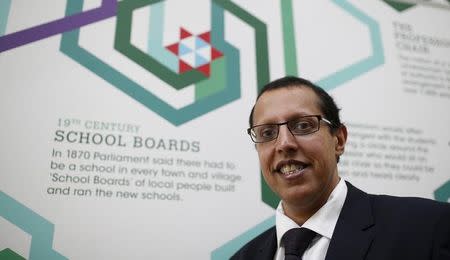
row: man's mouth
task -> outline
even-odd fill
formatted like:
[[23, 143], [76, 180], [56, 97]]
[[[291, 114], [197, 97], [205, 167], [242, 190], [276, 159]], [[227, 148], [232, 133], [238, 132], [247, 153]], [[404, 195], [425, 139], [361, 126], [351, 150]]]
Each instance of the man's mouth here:
[[288, 162], [284, 162], [279, 164], [277, 168], [277, 172], [286, 177], [294, 177], [304, 172], [302, 171], [309, 166], [308, 165], [308, 164], [296, 161], [290, 161]]

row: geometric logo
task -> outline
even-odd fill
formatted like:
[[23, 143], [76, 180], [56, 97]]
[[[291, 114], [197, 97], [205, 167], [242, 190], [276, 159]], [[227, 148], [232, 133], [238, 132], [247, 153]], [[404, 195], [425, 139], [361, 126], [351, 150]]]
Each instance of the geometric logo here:
[[[212, 1], [210, 18], [211, 24], [211, 31], [194, 37], [184, 29], [177, 48], [173, 45], [169, 48], [162, 44], [162, 34], [165, 30], [163, 26], [165, 2], [152, 0], [130, 0], [118, 2], [114, 48], [124, 56], [162, 80], [171, 88], [178, 90], [188, 87], [193, 87], [195, 91], [193, 102], [181, 107], [175, 107], [156, 95], [152, 90], [131, 79], [129, 75], [122, 73], [107, 61], [79, 45], [79, 28], [62, 34], [60, 50], [74, 60], [148, 108], [175, 125], [179, 125], [198, 117], [233, 101], [240, 97], [240, 70], [239, 51], [225, 40], [224, 33], [224, 11], [241, 14], [240, 8], [225, 1]], [[149, 41], [150, 45], [147, 52], [134, 45], [131, 40], [131, 33], [133, 29], [133, 11], [146, 6], [150, 7], [151, 15]], [[257, 69], [257, 76], [258, 82], [264, 83], [268, 81], [268, 62], [263, 62]], [[66, 17], [78, 12], [82, 9], [83, 1], [67, 1]], [[263, 52], [263, 60], [268, 60], [267, 47]], [[255, 36], [260, 36], [263, 32], [257, 32]], [[264, 44], [268, 38], [263, 38]], [[178, 63], [178, 67], [173, 65]], [[265, 24], [263, 29], [265, 33]], [[261, 49], [257, 47], [257, 51]]]
[[[114, 49], [136, 64], [162, 80], [168, 86], [162, 86], [178, 90], [189, 87], [194, 89], [194, 97], [192, 102], [183, 106], [175, 106], [153, 93], [153, 89], [145, 86], [131, 79], [131, 75], [122, 72], [108, 61], [85, 48], [79, 44], [80, 30], [76, 29], [63, 33], [60, 48], [62, 52], [124, 93], [175, 125], [180, 125], [214, 110], [239, 98], [240, 94], [240, 65], [239, 50], [225, 40], [225, 11], [235, 16], [254, 29], [255, 38], [256, 74], [257, 85], [261, 86], [269, 81], [269, 69], [267, 37], [266, 25], [231, 1], [225, 0], [211, 0], [210, 22], [211, 26], [209, 31], [195, 36], [183, 29], [179, 42], [168, 46], [163, 43], [163, 35], [165, 31], [164, 10], [165, 2], [156, 0], [128, 0], [118, 2], [114, 40]], [[151, 8], [147, 50], [137, 47], [131, 39], [133, 28], [133, 16], [136, 10], [145, 7]], [[69, 0], [66, 9], [66, 16], [70, 16], [82, 10], [83, 1], [77, 1]]]
[[179, 63], [178, 68], [178, 72], [181, 73], [194, 69], [196, 69], [201, 72], [208, 78], [210, 74], [210, 63], [219, 57], [223, 56], [221, 52], [214, 48], [211, 44], [210, 36], [210, 32], [206, 32], [201, 34], [197, 36], [193, 35], [189, 32], [183, 28], [180, 28], [180, 38], [179, 42], [166, 46], [167, 49], [177, 56]]

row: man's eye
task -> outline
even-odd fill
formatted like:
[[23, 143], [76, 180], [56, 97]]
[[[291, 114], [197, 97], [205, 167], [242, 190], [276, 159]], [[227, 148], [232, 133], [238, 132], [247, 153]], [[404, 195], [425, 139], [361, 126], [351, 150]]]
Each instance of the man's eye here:
[[274, 127], [266, 127], [262, 128], [260, 132], [260, 136], [264, 138], [271, 137], [273, 137], [276, 133], [276, 131]]
[[293, 126], [292, 130], [296, 131], [300, 131], [309, 130], [315, 127], [315, 125], [313, 121], [307, 120], [302, 120], [297, 122], [293, 125]]

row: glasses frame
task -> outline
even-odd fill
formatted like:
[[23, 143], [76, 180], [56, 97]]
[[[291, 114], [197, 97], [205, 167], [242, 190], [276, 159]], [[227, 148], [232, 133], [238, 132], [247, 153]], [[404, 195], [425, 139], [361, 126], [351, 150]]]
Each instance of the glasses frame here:
[[[289, 120], [281, 123], [273, 123], [265, 124], [255, 125], [247, 129], [247, 134], [250, 135], [251, 140], [255, 143], [263, 143], [271, 141], [277, 139], [280, 131], [280, 126], [285, 125], [286, 125], [290, 133], [294, 136], [299, 136], [308, 135], [316, 132], [320, 130], [320, 122], [322, 121], [326, 123], [330, 126], [333, 126], [333, 123], [329, 120], [320, 115], [306, 115], [308, 116], [303, 116], [296, 118], [293, 120]], [[299, 120], [303, 118], [311, 118], [309, 117], [314, 117], [318, 119], [318, 124], [317, 129], [312, 132], [311, 132], [304, 134], [294, 134], [289, 127], [288, 124], [293, 121], [296, 120]], [[262, 141], [258, 142], [253, 139], [252, 131], [255, 127], [259, 127], [260, 126], [277, 126], [278, 128], [276, 136], [272, 139], [266, 141]]]

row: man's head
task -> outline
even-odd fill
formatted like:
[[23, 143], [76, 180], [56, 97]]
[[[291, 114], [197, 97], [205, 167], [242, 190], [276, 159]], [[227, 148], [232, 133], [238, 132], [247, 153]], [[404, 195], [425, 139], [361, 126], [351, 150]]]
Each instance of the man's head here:
[[262, 172], [267, 183], [272, 190], [282, 198], [285, 212], [288, 216], [300, 211], [306, 215], [312, 214], [325, 203], [331, 192], [338, 183], [337, 164], [338, 159], [344, 150], [347, 133], [346, 129], [339, 119], [339, 110], [333, 100], [325, 91], [304, 79], [292, 77], [286, 77], [267, 84], [261, 91], [250, 116], [250, 127], [265, 125], [261, 127], [253, 128], [254, 139], [261, 142], [256, 144]]
[[[333, 124], [330, 128], [330, 130], [335, 131], [342, 125], [339, 114], [339, 109], [336, 104], [332, 97], [324, 90], [318, 86], [317, 86], [308, 80], [302, 78], [291, 76], [287, 76], [270, 82], [263, 87], [259, 93], [257, 99], [264, 93], [268, 91], [281, 88], [294, 87], [305, 87], [309, 88], [314, 91], [318, 98], [318, 105], [322, 112], [325, 118], [331, 121]], [[249, 127], [253, 126], [253, 116], [255, 107], [253, 107], [250, 114], [249, 121]]]

